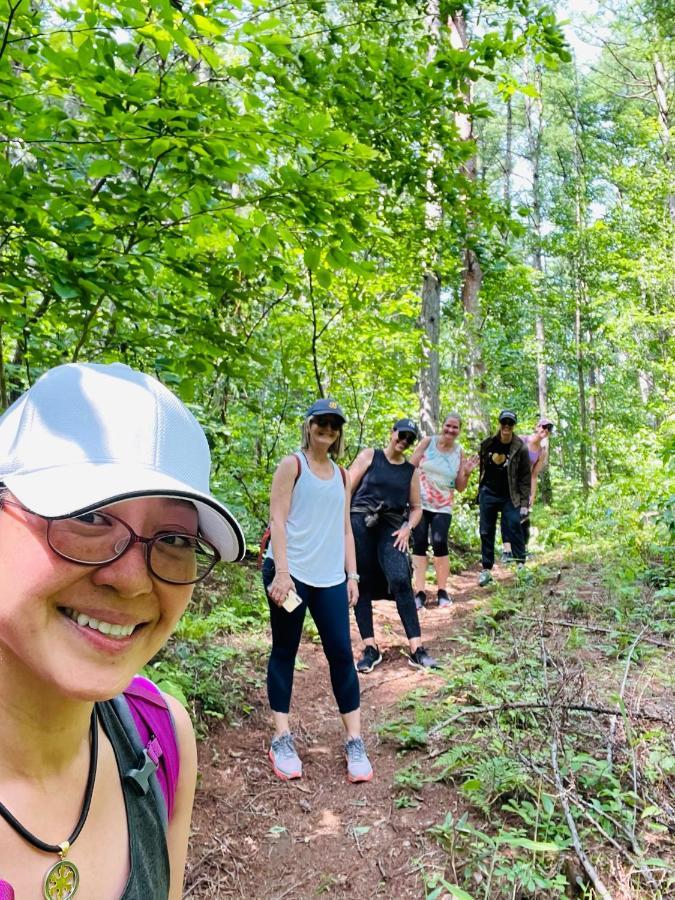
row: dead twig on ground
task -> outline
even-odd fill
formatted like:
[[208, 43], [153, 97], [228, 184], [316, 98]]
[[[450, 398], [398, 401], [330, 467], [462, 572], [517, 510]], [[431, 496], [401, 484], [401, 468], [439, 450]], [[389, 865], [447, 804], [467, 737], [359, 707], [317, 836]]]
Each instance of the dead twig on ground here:
[[273, 900], [282, 900], [307, 881], [309, 875], [305, 875], [302, 879], [296, 882], [280, 894], [273, 897]]
[[[611, 896], [584, 850], [581, 844], [578, 832], [570, 807], [558, 764], [558, 739], [554, 733], [551, 743], [551, 762], [557, 791], [576, 853], [579, 860], [599, 896], [605, 900], [612, 900]], [[553, 728], [557, 732], [557, 724], [552, 723]]]
[[611, 770], [613, 759], [612, 761], [614, 739], [616, 730], [618, 713], [623, 702], [626, 685], [634, 651], [648, 627], [645, 625], [636, 637], [630, 647], [628, 652], [622, 680], [619, 693], [619, 701], [617, 714], [612, 717], [610, 721], [609, 736], [607, 754], [607, 761]]
[[550, 746], [550, 753], [553, 775], [558, 796], [561, 803], [576, 854], [587, 875], [599, 896], [604, 900], [612, 900], [611, 896], [608, 891], [583, 848], [570, 807], [566, 790], [563, 783], [558, 762], [558, 748], [560, 741], [560, 734], [559, 723], [552, 714], [552, 708], [548, 675], [548, 663], [549, 659], [543, 637], [543, 628], [542, 626], [540, 636], [541, 657], [543, 670], [543, 679], [547, 698], [549, 702], [549, 720], [552, 731], [552, 736]]
[[[572, 622], [564, 620], [552, 619], [541, 619], [526, 615], [518, 614], [514, 617], [521, 620], [548, 625], [555, 625], [570, 628], [579, 628], [587, 631], [611, 635], [621, 635], [630, 637], [634, 637], [634, 633], [616, 629], [611, 629], [599, 626], [590, 625], [580, 622]], [[675, 650], [675, 645], [669, 642], [659, 640], [655, 638], [647, 637], [641, 637], [642, 641], [659, 647], [671, 650]]]
[[[600, 715], [616, 716], [616, 708], [596, 706], [587, 704], [571, 704], [555, 702], [548, 703], [544, 702], [537, 702], [523, 701], [521, 702], [506, 702], [499, 704], [465, 707], [436, 725], [428, 732], [430, 736], [437, 734], [446, 727], [466, 715], [472, 715], [522, 709], [536, 710], [541, 709], [549, 711], [555, 709], [578, 712], [585, 712]], [[673, 724], [669, 718], [648, 713], [636, 712], [626, 713], [631, 717]]]

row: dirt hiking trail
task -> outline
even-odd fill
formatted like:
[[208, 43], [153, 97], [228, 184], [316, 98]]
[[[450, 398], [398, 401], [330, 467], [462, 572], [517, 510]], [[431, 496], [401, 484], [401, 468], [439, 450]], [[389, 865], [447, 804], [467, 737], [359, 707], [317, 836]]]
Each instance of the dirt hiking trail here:
[[[395, 809], [394, 772], [408, 763], [398, 758], [393, 744], [380, 742], [374, 727], [395, 716], [397, 704], [406, 694], [419, 689], [420, 702], [443, 681], [438, 675], [409, 667], [403, 630], [393, 602], [375, 602], [376, 635], [385, 660], [372, 673], [360, 677], [363, 731], [375, 776], [370, 784], [348, 784], [342, 750], [343, 731], [330, 686], [328, 667], [321, 647], [303, 635], [295, 676], [291, 720], [303, 766], [303, 779], [284, 783], [273, 774], [267, 756], [271, 733], [264, 682], [254, 698], [254, 711], [240, 727], [218, 726], [200, 747], [199, 769], [201, 776], [196, 795], [185, 898], [251, 898], [255, 900], [297, 900], [321, 896], [359, 900], [373, 897], [420, 898], [425, 895], [418, 864], [442, 860], [443, 852], [425, 832], [428, 827], [442, 820], [448, 811], [457, 812], [461, 802], [451, 786], [427, 783], [416, 794], [420, 807]], [[438, 609], [435, 586], [427, 587], [428, 607], [420, 613], [423, 641], [428, 650], [445, 665], [452, 665], [453, 643], [463, 624], [487, 595], [477, 587], [477, 571], [450, 577], [449, 590], [455, 601], [450, 609]], [[352, 616], [352, 639], [356, 654], [361, 643]], [[498, 579], [509, 576], [499, 568], [494, 570]]]

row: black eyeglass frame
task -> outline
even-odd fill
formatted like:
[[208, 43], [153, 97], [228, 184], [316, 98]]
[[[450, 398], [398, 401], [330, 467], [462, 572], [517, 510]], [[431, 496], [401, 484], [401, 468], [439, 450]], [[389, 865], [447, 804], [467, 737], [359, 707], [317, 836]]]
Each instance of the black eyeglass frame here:
[[[94, 567], [108, 565], [118, 560], [131, 548], [138, 543], [143, 544], [145, 548], [144, 555], [147, 568], [151, 575], [166, 584], [181, 586], [197, 584], [206, 578], [221, 559], [220, 553], [214, 545], [201, 535], [187, 532], [174, 531], [160, 532], [151, 538], [147, 538], [137, 534], [125, 521], [99, 507], [89, 511], [99, 513], [123, 525], [130, 535], [130, 539], [128, 543], [120, 553], [104, 560], [94, 562], [75, 559], [67, 555], [53, 545], [50, 533], [52, 524], [65, 521], [69, 518], [78, 519], [78, 516], [72, 517], [50, 518], [34, 512], [20, 504], [0, 497], [0, 510], [5, 506], [13, 506], [31, 515], [41, 519], [47, 523], [47, 543], [51, 551], [61, 559], [81, 566]], [[197, 539], [208, 547], [214, 553], [214, 558], [207, 571], [194, 580], [188, 581], [176, 581], [168, 579], [158, 574], [153, 568], [151, 564], [152, 549], [155, 543], [169, 536], [182, 537]]]

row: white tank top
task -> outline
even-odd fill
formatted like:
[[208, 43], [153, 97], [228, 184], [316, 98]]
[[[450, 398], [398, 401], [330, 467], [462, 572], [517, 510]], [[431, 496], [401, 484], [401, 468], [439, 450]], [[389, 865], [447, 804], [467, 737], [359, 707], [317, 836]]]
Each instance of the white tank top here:
[[451, 513], [453, 509], [455, 480], [459, 470], [461, 459], [461, 446], [456, 442], [451, 451], [442, 451], [438, 448], [436, 436], [432, 437], [419, 465], [421, 497], [422, 509], [434, 512]]
[[[286, 529], [288, 567], [291, 576], [304, 583], [316, 587], [329, 587], [345, 581], [345, 488], [339, 467], [333, 462], [333, 477], [327, 480], [320, 478], [311, 472], [304, 454], [297, 453], [300, 463], [300, 475], [294, 486]], [[267, 554], [273, 559], [271, 542]]]

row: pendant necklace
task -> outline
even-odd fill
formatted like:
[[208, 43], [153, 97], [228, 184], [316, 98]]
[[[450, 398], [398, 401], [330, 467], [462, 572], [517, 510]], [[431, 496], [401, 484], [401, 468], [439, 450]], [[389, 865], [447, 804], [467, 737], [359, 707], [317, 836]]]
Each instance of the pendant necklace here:
[[76, 865], [66, 858], [71, 847], [81, 832], [87, 819], [91, 803], [95, 781], [98, 756], [98, 724], [96, 706], [93, 707], [90, 728], [90, 762], [82, 809], [74, 830], [67, 840], [57, 845], [48, 844], [42, 841], [26, 829], [9, 811], [0, 801], [0, 814], [14, 830], [30, 844], [41, 851], [58, 854], [59, 860], [48, 868], [43, 881], [43, 900], [69, 900], [75, 896], [79, 886], [79, 872]]

